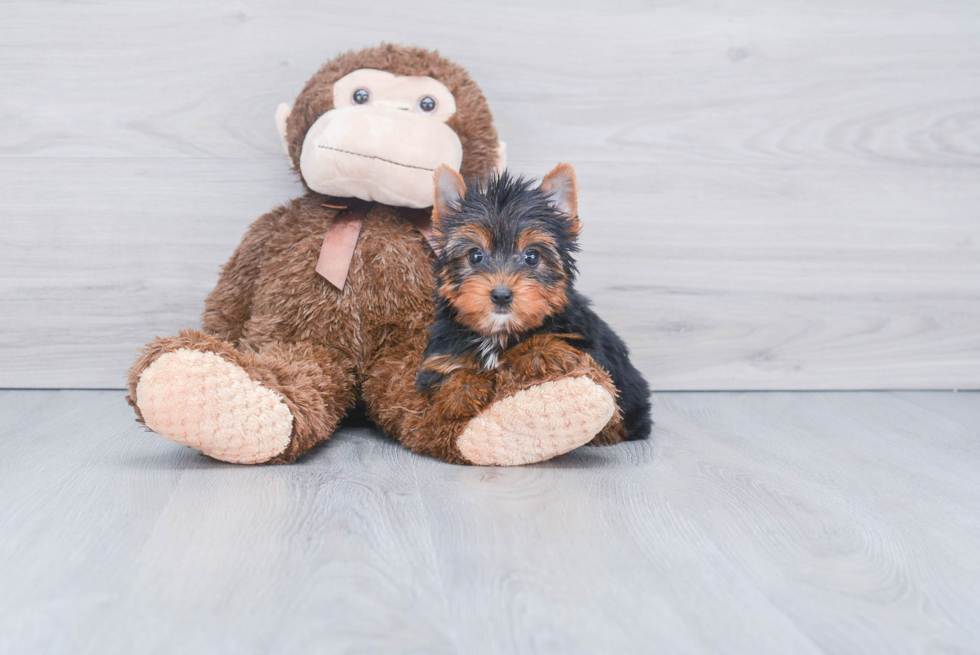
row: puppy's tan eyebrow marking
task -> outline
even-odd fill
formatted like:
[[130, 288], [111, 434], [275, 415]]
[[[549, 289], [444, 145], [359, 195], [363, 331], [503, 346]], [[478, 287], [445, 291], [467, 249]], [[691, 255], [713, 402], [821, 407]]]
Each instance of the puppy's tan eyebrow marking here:
[[556, 245], [554, 238], [549, 234], [542, 230], [533, 228], [524, 231], [519, 237], [516, 244], [518, 251], [522, 251], [527, 248], [533, 245], [537, 245], [553, 250]]
[[490, 249], [491, 242], [490, 237], [485, 230], [473, 225], [467, 224], [459, 227], [455, 229], [449, 245], [453, 246], [461, 244], [468, 241], [477, 245], [486, 251]]
[[318, 148], [330, 150], [342, 153], [376, 160], [395, 165], [412, 169], [428, 171], [434, 173], [436, 169], [433, 169], [405, 164], [379, 157], [354, 152], [322, 145], [317, 145]]

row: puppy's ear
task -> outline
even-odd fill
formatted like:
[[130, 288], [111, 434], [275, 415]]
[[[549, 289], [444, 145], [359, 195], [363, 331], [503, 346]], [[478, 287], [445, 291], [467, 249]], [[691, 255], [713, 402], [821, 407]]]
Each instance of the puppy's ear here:
[[444, 164], [438, 167], [434, 174], [434, 201], [432, 215], [432, 222], [437, 228], [441, 218], [447, 214], [460, 209], [466, 189], [465, 181], [458, 173], [448, 166]]
[[560, 163], [542, 179], [541, 189], [556, 209], [567, 217], [573, 235], [577, 235], [581, 229], [578, 218], [577, 195], [577, 182], [574, 169], [570, 164]]

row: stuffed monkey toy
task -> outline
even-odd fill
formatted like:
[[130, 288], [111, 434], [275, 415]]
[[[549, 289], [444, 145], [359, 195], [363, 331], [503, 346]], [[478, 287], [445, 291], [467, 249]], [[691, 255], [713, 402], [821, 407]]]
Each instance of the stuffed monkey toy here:
[[426, 237], [434, 197], [433, 172], [443, 163], [467, 177], [485, 176], [503, 164], [503, 153], [486, 100], [464, 69], [433, 52], [389, 44], [341, 55], [323, 66], [307, 83], [291, 108], [281, 105], [275, 116], [285, 149], [307, 192], [253, 222], [206, 300], [201, 330], [189, 329], [146, 345], [129, 373], [127, 398], [142, 423], [163, 437], [194, 448], [215, 459], [240, 464], [289, 463], [330, 437], [340, 420], [360, 401], [379, 428], [413, 451], [461, 464], [512, 465], [546, 460], [587, 443], [616, 442], [616, 431], [602, 430], [617, 412], [615, 389], [608, 374], [589, 357], [558, 339], [533, 340], [507, 353], [493, 372], [460, 371], [447, 377], [436, 393], [424, 396], [414, 385], [433, 314], [433, 254]]

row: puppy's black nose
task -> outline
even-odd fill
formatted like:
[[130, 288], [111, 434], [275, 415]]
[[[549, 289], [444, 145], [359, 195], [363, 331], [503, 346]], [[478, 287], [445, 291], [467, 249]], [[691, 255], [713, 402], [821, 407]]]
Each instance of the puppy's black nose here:
[[509, 304], [513, 299], [513, 293], [510, 288], [503, 286], [497, 286], [490, 294], [492, 301], [497, 305], [504, 306]]

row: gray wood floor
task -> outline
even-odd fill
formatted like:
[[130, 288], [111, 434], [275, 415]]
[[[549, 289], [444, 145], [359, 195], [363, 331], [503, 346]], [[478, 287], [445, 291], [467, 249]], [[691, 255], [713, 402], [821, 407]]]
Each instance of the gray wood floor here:
[[219, 464], [137, 428], [119, 391], [8, 391], [0, 393], [0, 653], [310, 653], [899, 653], [980, 651], [980, 394], [935, 392], [863, 393], [666, 393], [654, 395], [657, 424], [652, 441], [602, 449], [584, 448], [543, 465], [509, 469], [458, 467], [411, 454], [368, 428], [347, 429], [295, 466], [251, 468]]
[[980, 388], [980, 2], [955, 0], [690, 0], [679, 2], [520, 0], [461, 4], [455, 0], [378, 0], [324, 3], [223, 0], [142, 3], [27, 1], [0, 4], [0, 387], [120, 388], [138, 345], [197, 323], [204, 298], [250, 221], [300, 192], [279, 146], [272, 115], [324, 61], [342, 51], [387, 41], [435, 47], [468, 68], [487, 94], [515, 170], [538, 175], [564, 160], [578, 167], [584, 230], [581, 287], [630, 344], [656, 389]]
[[[434, 47], [466, 66], [486, 92], [515, 170], [538, 175], [567, 160], [579, 170], [584, 234], [581, 287], [626, 339], [655, 389], [980, 388], [980, 3], [954, 0], [692, 0], [685, 2], [506, 0], [485, 7], [448, 0], [288, 3], [247, 0], [70, 3], [0, 1], [0, 387], [119, 388], [138, 345], [196, 323], [206, 294], [250, 221], [301, 192], [281, 152], [271, 118], [321, 63], [339, 52], [387, 41]], [[585, 448], [542, 465], [511, 469], [461, 468], [413, 455], [369, 428], [348, 428], [293, 467], [224, 466], [141, 430], [117, 391], [0, 391], [0, 653], [717, 653], [980, 653], [980, 394], [931, 392], [805, 393], [658, 393], [652, 441], [603, 449]]]

